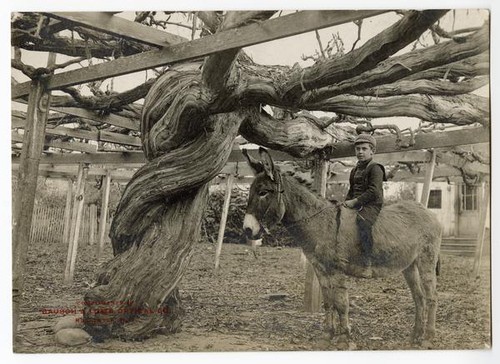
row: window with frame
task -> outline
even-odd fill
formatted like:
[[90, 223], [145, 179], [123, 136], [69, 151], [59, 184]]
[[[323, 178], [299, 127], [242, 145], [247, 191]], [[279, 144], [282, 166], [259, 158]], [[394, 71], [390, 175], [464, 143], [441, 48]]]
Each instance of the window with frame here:
[[442, 207], [442, 192], [443, 191], [435, 189], [437, 190], [430, 190], [428, 202], [427, 208], [437, 209], [441, 209]]
[[460, 208], [461, 211], [473, 211], [478, 210], [478, 190], [477, 186], [462, 184], [460, 190], [461, 194], [460, 203], [461, 201]]

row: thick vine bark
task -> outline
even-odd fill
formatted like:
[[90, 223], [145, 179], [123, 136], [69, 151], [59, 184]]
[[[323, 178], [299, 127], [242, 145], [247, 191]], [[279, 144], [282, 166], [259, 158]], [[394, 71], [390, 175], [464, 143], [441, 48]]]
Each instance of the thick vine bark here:
[[446, 123], [458, 125], [469, 125], [475, 123], [479, 123], [485, 126], [489, 126], [489, 101], [487, 98], [475, 95], [435, 96], [416, 94], [410, 95], [386, 97], [382, 98], [370, 97], [362, 97], [346, 95], [334, 97], [312, 106], [322, 110], [335, 112], [344, 114], [368, 117], [400, 116], [415, 117], [427, 121], [435, 123]]
[[[147, 233], [141, 235], [140, 244], [131, 246], [106, 264], [105, 271], [98, 279], [98, 286], [85, 295], [86, 303], [84, 317], [85, 329], [96, 338], [104, 338], [111, 335], [129, 339], [141, 339], [158, 332], [166, 333], [179, 331], [182, 312], [176, 287], [189, 263], [193, 246], [199, 239], [199, 230], [209, 187], [204, 186], [185, 193], [175, 201], [171, 199], [168, 204], [160, 203], [157, 207], [162, 212], [153, 219], [143, 218], [141, 223], [148, 222]], [[111, 305], [99, 302], [122, 302], [124, 303]], [[112, 240], [116, 243], [116, 238]]]
[[[232, 51], [206, 59], [205, 63], [210, 72], [214, 72], [212, 64], [217, 63], [220, 78], [204, 76], [198, 64], [185, 65], [169, 70], [152, 86], [144, 104], [141, 126], [141, 133], [144, 151], [149, 162], [135, 174], [122, 195], [110, 232], [115, 258], [105, 266], [98, 279], [98, 285], [85, 295], [86, 309], [84, 313], [85, 329], [96, 338], [115, 336], [131, 339], [143, 338], [158, 332], [176, 332], [179, 328], [179, 318], [182, 313], [176, 288], [188, 264], [194, 242], [198, 241], [202, 215], [207, 201], [207, 184], [223, 167], [226, 163], [241, 124], [248, 115], [247, 109], [213, 115], [208, 114], [208, 106], [218, 103], [233, 75], [231, 71], [237, 52]], [[247, 17], [227, 16], [229, 24], [272, 15], [256, 12]], [[101, 302], [129, 302], [111, 309]]]
[[485, 24], [481, 29], [469, 36], [463, 38], [460, 42], [450, 41], [395, 57], [389, 59], [380, 63], [372, 69], [348, 79], [344, 78], [343, 82], [316, 89], [312, 92], [304, 94], [300, 102], [305, 105], [346, 93], [352, 93], [358, 90], [394, 82], [410, 75], [427, 69], [436, 67], [465, 59], [488, 51], [489, 47], [489, 25]]

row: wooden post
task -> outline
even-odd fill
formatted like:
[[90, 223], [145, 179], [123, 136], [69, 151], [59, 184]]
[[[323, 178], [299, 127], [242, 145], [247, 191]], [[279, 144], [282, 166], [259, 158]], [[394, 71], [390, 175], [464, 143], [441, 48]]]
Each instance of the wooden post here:
[[67, 189], [66, 202], [64, 214], [64, 224], [62, 240], [63, 244], [66, 244], [69, 239], [70, 227], [71, 220], [72, 194], [73, 183], [72, 179], [68, 178], [67, 180], [68, 184]]
[[89, 246], [93, 246], [95, 242], [96, 229], [97, 215], [97, 206], [94, 204], [90, 204], [89, 207], [89, 218], [90, 222], [89, 231]]
[[479, 227], [477, 236], [476, 249], [473, 270], [473, 275], [478, 278], [480, 269], [483, 250], [485, 233], [487, 220], [487, 212], [489, 207], [490, 201], [490, 187], [488, 183], [483, 183], [483, 196], [481, 206], [479, 222]]
[[[311, 263], [307, 261], [306, 275], [304, 297], [304, 310], [307, 312], [318, 312], [322, 301], [322, 295], [318, 279]], [[326, 185], [328, 170], [328, 161], [319, 159], [317, 159], [314, 171], [314, 183], [316, 191], [323, 197], [326, 198]]]
[[[43, 79], [37, 78], [31, 82], [25, 128], [17, 182], [18, 186], [14, 205], [12, 235], [13, 253], [12, 270], [13, 274], [12, 287], [13, 311], [13, 342], [17, 342], [16, 337], [18, 327], [20, 306], [24, 283], [23, 275], [25, 268], [29, 245], [32, 220], [40, 159], [44, 144], [45, 134], [45, 128], [47, 123], [50, 100], [50, 93], [46, 91]], [[49, 53], [49, 65], [55, 63], [55, 54]]]
[[433, 179], [434, 172], [436, 159], [436, 151], [432, 149], [432, 153], [431, 160], [427, 165], [424, 184], [420, 201], [426, 208], [427, 206], [430, 193], [430, 186]]
[[78, 198], [83, 178], [83, 173], [84, 171], [83, 164], [79, 164], [79, 166], [75, 191], [73, 195], [73, 200], [70, 220], [69, 233], [67, 237], [68, 248], [65, 268], [64, 275], [64, 282], [67, 283], [69, 282], [71, 259], [73, 248], [73, 239], [76, 225], [77, 207]]
[[71, 245], [70, 249], [71, 253], [69, 261], [66, 268], [64, 280], [64, 284], [71, 284], [73, 281], [75, 264], [76, 260], [78, 244], [79, 237], [84, 204], [85, 181], [87, 177], [88, 171], [88, 165], [84, 165], [82, 174], [83, 174], [79, 188], [75, 195], [76, 219], [75, 221], [73, 234], [70, 241]]
[[217, 242], [215, 262], [215, 270], [217, 270], [219, 266], [222, 245], [227, 219], [228, 214], [232, 188], [233, 182], [233, 175], [229, 174], [227, 178], [226, 187], [225, 197], [224, 201], [222, 214], [219, 229]]
[[104, 244], [106, 229], [108, 210], [110, 189], [111, 175], [110, 171], [108, 170], [104, 179], [102, 189], [102, 193], [101, 212], [99, 226], [99, 233], [98, 244], [97, 257], [100, 258], [102, 254], [104, 248]]

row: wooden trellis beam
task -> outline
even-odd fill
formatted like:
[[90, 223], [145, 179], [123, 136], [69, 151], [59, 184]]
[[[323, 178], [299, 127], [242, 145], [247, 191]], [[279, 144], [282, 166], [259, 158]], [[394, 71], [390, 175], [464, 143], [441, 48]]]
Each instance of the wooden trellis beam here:
[[[138, 168], [143, 164], [127, 164], [123, 165], [115, 164], [106, 164], [106, 168], [90, 167], [88, 173], [88, 177], [100, 176], [104, 176], [109, 168], [112, 180], [128, 181], [134, 174], [136, 170], [130, 170], [130, 168]], [[48, 177], [61, 178], [76, 177], [78, 169], [76, 164], [70, 165], [65, 164], [59, 165], [44, 164], [39, 166], [39, 175]], [[237, 168], [235, 163], [230, 162], [221, 170], [221, 174], [235, 174], [237, 169], [240, 177], [237, 181], [241, 183], [247, 183], [252, 181], [254, 177], [246, 178], [241, 176], [251, 176], [252, 172], [246, 164], [239, 163]], [[390, 181], [393, 182], [407, 181], [416, 182], [423, 182], [425, 178], [425, 167], [420, 172], [413, 174], [406, 170], [399, 170]], [[459, 169], [445, 165], [436, 165], [433, 179], [446, 178], [462, 178], [462, 174]], [[348, 183], [349, 172], [341, 172], [329, 178], [328, 183]], [[12, 171], [17, 171], [19, 168], [19, 164], [12, 164]], [[127, 171], [122, 168], [129, 168]]]
[[189, 39], [144, 25], [139, 23], [115, 16], [110, 13], [104, 12], [56, 12], [54, 13], [44, 13], [46, 16], [68, 22], [102, 32], [116, 37], [123, 38], [156, 47], [165, 47], [185, 42]]
[[139, 131], [140, 128], [138, 119], [136, 123], [129, 118], [128, 118], [114, 114], [103, 115], [99, 115], [95, 112], [81, 108], [71, 107], [51, 107], [51, 110], [64, 114], [76, 116], [86, 119], [105, 124], [108, 124], [136, 131]]
[[[74, 129], [61, 126], [53, 128], [46, 128], [46, 135], [52, 135], [63, 136], [77, 138], [90, 140], [98, 142], [101, 141], [117, 144], [141, 147], [142, 145], [140, 138], [124, 134], [115, 133], [102, 130], [100, 131], [90, 131], [78, 129]], [[12, 136], [13, 141], [17, 141], [18, 137], [15, 134], [23, 136], [13, 131]], [[20, 126], [19, 122], [17, 122], [17, 128], [25, 128]]]
[[[79, 69], [57, 74], [47, 80], [47, 89], [52, 90], [126, 74], [202, 57], [226, 50], [242, 48], [248, 46], [299, 34], [314, 30], [342, 24], [388, 12], [390, 10], [336, 10], [334, 11], [303, 11], [234, 29], [225, 30], [213, 35], [187, 42], [174, 45], [157, 50], [120, 58], [115, 60]], [[29, 81], [15, 85], [12, 89], [12, 100], [29, 95]]]
[[[124, 163], [129, 164], [135, 164], [142, 165], [147, 161], [142, 151], [119, 152], [118, 151], [113, 153], [109, 152], [100, 152], [93, 154], [80, 154], [72, 153], [43, 155], [40, 161], [40, 164], [66, 165], [72, 165], [80, 163], [101, 164], [120, 164]], [[19, 157], [15, 156], [12, 159], [12, 164], [19, 164]]]
[[[473, 144], [490, 142], [490, 129], [482, 127], [471, 127], [450, 131], [426, 133], [417, 134], [415, 137], [415, 144], [407, 148], [396, 148], [396, 135], [391, 135], [376, 137], [377, 143], [377, 155], [384, 153], [392, 153], [405, 151], [458, 146], [468, 144]], [[350, 157], [353, 155], [353, 147], [351, 142], [342, 142], [335, 144], [333, 151], [329, 157], [335, 159]]]
[[[445, 132], [439, 132], [420, 135], [416, 137], [416, 145], [402, 150], [395, 147], [395, 136], [391, 136], [377, 137], [377, 155], [379, 159], [382, 155], [385, 161], [420, 161], [420, 159], [412, 160], [408, 160], [414, 158], [427, 158], [420, 149], [448, 147], [490, 142], [490, 130], [482, 127], [477, 127]], [[47, 155], [42, 156], [39, 164], [76, 164], [80, 163], [103, 164], [115, 164], [130, 163], [144, 164], [146, 160], [142, 151], [131, 151], [126, 152], [83, 154]], [[346, 158], [351, 157], [353, 153], [353, 148], [351, 143], [342, 142], [335, 145], [335, 159]], [[275, 161], [283, 161], [300, 160], [289, 155], [283, 152], [271, 151], [271, 155]], [[232, 151], [229, 162], [241, 162], [240, 167], [245, 165], [245, 160], [240, 150]], [[490, 166], [469, 163], [468, 167], [474, 167], [475, 170], [481, 173], [488, 173]], [[90, 132], [79, 131], [79, 133], [84, 133], [84, 135], [74, 136], [88, 139]], [[19, 163], [19, 157], [12, 157], [12, 164]], [[57, 128], [47, 129], [47, 134], [60, 130]], [[63, 128], [66, 133], [77, 132], [67, 128]], [[418, 153], [409, 152], [419, 150]], [[441, 164], [445, 161], [441, 159]], [[63, 135], [73, 136], [68, 134]]]
[[[405, 170], [400, 170], [396, 172], [394, 177], [389, 180], [391, 182], [425, 182], [425, 177], [426, 169], [422, 168], [419, 172], [415, 173]], [[434, 166], [435, 168], [433, 176], [433, 180], [440, 179], [456, 177], [462, 178], [462, 174], [460, 170], [451, 166], [443, 165]], [[349, 180], [349, 172], [343, 172], [337, 174], [329, 179], [328, 183], [347, 183]]]
[[[74, 141], [74, 142], [47, 141], [46, 141], [44, 143], [44, 147], [49, 147], [58, 148], [88, 153], [97, 153], [97, 145], [79, 142]], [[13, 132], [11, 134], [11, 142], [23, 143], [23, 135]]]
[[[66, 115], [71, 115], [97, 122], [116, 126], [136, 131], [140, 130], [139, 120], [133, 121], [135, 119], [132, 119], [111, 113], [107, 115], [100, 115], [94, 111], [76, 107], [51, 107], [50, 109], [58, 112], [49, 114], [48, 120], [55, 120], [60, 119]], [[17, 127], [23, 127], [21, 126], [13, 126], [16, 125], [23, 125], [22, 123], [25, 118], [25, 113], [17, 110], [12, 110], [12, 128]], [[16, 100], [17, 102], [24, 103], [24, 100]]]

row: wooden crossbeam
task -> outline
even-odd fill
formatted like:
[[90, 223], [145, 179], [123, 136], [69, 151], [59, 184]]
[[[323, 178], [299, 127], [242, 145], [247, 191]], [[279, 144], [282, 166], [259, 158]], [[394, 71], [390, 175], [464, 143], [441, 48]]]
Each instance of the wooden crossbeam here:
[[[391, 153], [377, 153], [375, 157], [377, 161], [385, 163], [406, 162], [429, 162], [432, 154], [428, 151], [416, 150], [411, 151], [403, 151]], [[338, 160], [355, 162], [357, 160], [355, 156], [350, 156], [352, 157], [334, 158], [330, 161], [336, 161]], [[351, 147], [352, 150], [351, 154], [355, 153], [352, 146]]]
[[[39, 174], [44, 176], [70, 177], [76, 176], [78, 171], [78, 164], [73, 164], [67, 165], [41, 164], [39, 168]], [[228, 174], [241, 176], [237, 181], [246, 182], [252, 181], [248, 177], [253, 175], [249, 166], [245, 163], [239, 163], [229, 162], [220, 172], [220, 174]], [[406, 181], [417, 182], [423, 182], [425, 177], [425, 167], [420, 172], [413, 174], [411, 172], [404, 170], [397, 171], [394, 177], [389, 181], [394, 182]], [[458, 169], [451, 166], [443, 165], [436, 165], [433, 180], [444, 178], [462, 177], [461, 173]], [[128, 181], [142, 164], [128, 164], [129, 169], [111, 169], [112, 180], [118, 179], [122, 181]], [[93, 167], [91, 163], [88, 173], [89, 177], [106, 175], [107, 171], [110, 170], [110, 164], [105, 167]], [[349, 172], [341, 172], [330, 178], [327, 183], [347, 183], [349, 179]], [[20, 164], [12, 163], [12, 171], [17, 171]]]
[[[140, 166], [144, 164], [146, 160], [142, 151], [132, 151], [128, 152], [114, 152], [87, 154], [54, 154], [42, 156], [40, 164], [70, 164], [87, 163], [96, 164], [135, 165]], [[419, 146], [431, 147], [436, 145], [449, 146], [464, 145], [464, 141], [471, 143], [484, 143], [489, 141], [489, 131], [481, 127], [475, 128], [458, 130], [439, 133], [425, 134], [423, 139], [417, 139]], [[428, 162], [430, 158], [430, 152], [419, 150], [409, 150], [401, 151], [394, 148], [395, 139], [390, 136], [377, 138], [378, 144], [386, 153], [377, 154], [377, 159], [385, 163], [400, 162]], [[448, 175], [459, 176], [461, 172], [456, 168], [463, 167], [467, 173], [475, 173], [490, 174], [490, 166], [481, 164], [477, 162], [467, 164], [464, 158], [449, 157], [440, 152], [439, 164], [448, 163], [452, 169], [441, 175], [436, 171], [438, 177], [444, 177]], [[251, 171], [247, 168], [242, 152], [236, 149], [231, 152], [229, 160], [230, 164], [223, 169], [220, 173], [230, 173], [244, 176], [251, 175]], [[296, 159], [285, 153], [276, 151], [271, 151], [274, 161], [288, 161]], [[61, 135], [66, 135], [73, 130], [66, 128], [47, 129], [47, 135], [57, 131]], [[73, 131], [78, 133], [78, 137], [88, 137], [85, 131]], [[12, 164], [19, 163], [19, 157], [12, 157]], [[348, 153], [352, 156], [352, 145], [348, 144]], [[404, 177], [413, 180], [419, 176], [408, 175]], [[342, 147], [335, 150], [342, 151], [344, 143], [339, 143]], [[399, 172], [398, 176], [405, 176]], [[237, 168], [235, 162], [239, 162]], [[347, 175], [341, 178], [347, 179]]]
[[[342, 24], [388, 12], [389, 10], [337, 10], [333, 11], [303, 11], [258, 23], [251, 24], [240, 28], [226, 30], [210, 36], [174, 45], [157, 50], [146, 52], [83, 68], [53, 75], [47, 81], [47, 88], [51, 90], [103, 79], [153, 68], [206, 56], [219, 52], [231, 49], [235, 49], [299, 34], [314, 30]], [[27, 96], [29, 92], [29, 81], [15, 85], [12, 89], [11, 99]]]
[[[96, 153], [91, 155], [81, 154], [47, 155], [42, 156], [40, 164], [76, 164], [80, 163], [103, 164], [137, 164], [141, 165], [145, 163], [146, 159], [142, 151], [136, 151], [118, 152], [114, 152]], [[271, 154], [275, 161], [288, 161], [297, 159], [285, 153], [277, 151], [272, 151]], [[229, 162], [246, 162], [240, 150], [233, 150], [230, 155]], [[12, 162], [14, 164], [18, 163], [18, 157], [13, 157]], [[241, 163], [241, 167], [247, 164], [245, 163]]]
[[140, 130], [139, 121], [135, 122], [128, 118], [114, 114], [103, 115], [99, 115], [95, 112], [88, 110], [80, 108], [72, 107], [51, 107], [51, 110], [59, 112], [63, 114], [71, 115], [98, 122], [112, 125], [125, 128], [136, 131]]
[[[377, 143], [377, 154], [390, 153], [406, 151], [457, 146], [468, 144], [473, 144], [490, 142], [490, 129], [482, 127], [474, 127], [470, 128], [466, 128], [450, 131], [417, 134], [415, 137], [415, 144], [410, 147], [402, 149], [396, 148], [396, 135], [389, 135], [380, 137], [376, 137]], [[350, 157], [353, 155], [353, 145], [349, 142], [342, 142], [334, 145], [333, 151], [329, 157], [335, 159]]]
[[470, 162], [462, 156], [456, 154], [452, 154], [438, 153], [437, 158], [437, 162], [445, 164], [459, 168], [463, 168], [466, 172], [473, 173], [477, 173], [490, 174], [490, 165], [482, 164], [478, 162]]
[[[43, 155], [40, 161], [40, 164], [70, 164], [86, 163], [97, 164], [119, 164], [123, 163], [132, 164], [145, 164], [146, 159], [142, 151], [121, 152], [112, 152], [89, 154], [61, 154]], [[19, 157], [12, 157], [12, 164], [19, 164]]]
[[99, 132], [99, 141], [104, 141], [113, 143], [117, 144], [134, 146], [139, 147], [143, 146], [142, 145], [141, 138], [137, 137], [104, 131], [103, 130]]
[[[50, 110], [58, 112], [49, 114], [48, 120], [52, 120], [61, 119], [65, 115], [70, 115], [79, 117], [96, 122], [103, 123], [125, 128], [136, 131], [140, 131], [139, 119], [135, 122], [128, 118], [118, 115], [112, 113], [107, 115], [100, 115], [93, 111], [81, 108], [73, 107], [50, 107]], [[25, 113], [13, 109], [12, 114], [12, 119], [21, 120], [25, 119]], [[15, 100], [21, 103], [25, 103], [25, 100]]]
[[[51, 140], [53, 141], [45, 141], [44, 147], [49, 147], [58, 148], [87, 153], [97, 153], [97, 145], [93, 145], [91, 144], [73, 141], [74, 142], [65, 142], [57, 141]], [[12, 131], [11, 136], [12, 142], [21, 143], [23, 142], [23, 135], [13, 132]]]
[[[78, 172], [78, 165], [72, 165], [71, 166], [63, 165], [53, 166], [49, 165], [40, 165], [39, 170], [39, 175], [46, 176], [73, 177], [77, 176]], [[114, 170], [110, 172], [112, 179], [128, 180], [132, 177], [136, 170]], [[90, 166], [88, 170], [88, 177], [104, 176], [108, 173], [108, 169], [104, 168], [94, 167]], [[16, 171], [19, 169], [19, 165], [12, 165], [12, 171]]]
[[[426, 163], [431, 161], [432, 152], [419, 150], [417, 151], [409, 151], [389, 153], [378, 153], [375, 155], [376, 160], [384, 164], [388, 164], [400, 162], [419, 163]], [[470, 162], [462, 156], [438, 151], [437, 154], [437, 163], [446, 164], [458, 168], [464, 168], [465, 171], [471, 173], [479, 173], [486, 174], [490, 173], [490, 165], [482, 164], [478, 162]], [[347, 158], [338, 158], [332, 159], [332, 161], [341, 160], [344, 162], [349, 161], [354, 164], [356, 160], [355, 156]]]
[[[406, 170], [400, 170], [396, 172], [393, 178], [388, 181], [393, 182], [424, 182], [426, 169], [422, 168], [418, 173], [412, 173]], [[458, 169], [451, 166], [444, 165], [440, 165], [435, 167], [433, 176], [433, 180], [444, 178], [455, 177], [462, 177], [461, 173]], [[347, 172], [337, 173], [337, 174], [329, 179], [327, 183], [349, 183], [349, 173]]]
[[[132, 136], [116, 133], [104, 131], [88, 131], [84, 130], [67, 128], [62, 126], [52, 128], [46, 128], [46, 134], [49, 135], [65, 136], [96, 141], [102, 141], [117, 144], [141, 147], [142, 145], [140, 138]], [[13, 119], [12, 124], [16, 126], [16, 128], [24, 128], [24, 124], [23, 121], [17, 118]]]
[[52, 128], [46, 128], [46, 134], [49, 135], [65, 136], [70, 137], [84, 139], [97, 141], [99, 140], [99, 136], [98, 132], [82, 130], [78, 129], [67, 128], [63, 126], [59, 126]]
[[152, 46], [163, 47], [188, 41], [188, 39], [183, 37], [160, 30], [132, 21], [121, 18], [105, 12], [56, 12], [54, 13], [44, 13], [46, 16], [75, 24], [81, 26], [87, 27], [104, 33], [134, 41]]

